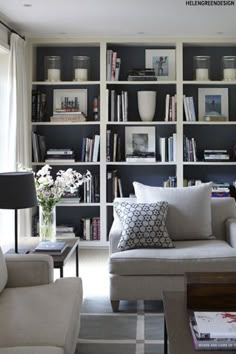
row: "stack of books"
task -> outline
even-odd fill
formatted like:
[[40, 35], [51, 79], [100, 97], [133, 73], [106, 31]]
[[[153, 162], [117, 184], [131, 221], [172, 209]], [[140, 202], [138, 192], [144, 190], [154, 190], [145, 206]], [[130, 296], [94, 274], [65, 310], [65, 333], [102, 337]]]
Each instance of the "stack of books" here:
[[145, 68], [141, 69], [133, 69], [128, 75], [128, 81], [155, 81], [157, 80], [157, 76], [155, 74], [155, 70], [150, 68]]
[[192, 335], [194, 347], [197, 350], [236, 350], [236, 312], [199, 312], [194, 312], [190, 318], [190, 327]]
[[215, 150], [204, 150], [204, 161], [212, 162], [217, 161], [229, 161], [230, 159], [230, 157], [227, 151], [228, 150], [217, 150], [213, 149]]
[[54, 115], [50, 117], [50, 121], [55, 123], [68, 122], [68, 123], [73, 122], [82, 122], [86, 121], [86, 117], [83, 112], [78, 111], [76, 112], [69, 112], [62, 110], [60, 112], [58, 111], [53, 114]]
[[156, 162], [155, 152], [147, 152], [147, 153], [131, 154], [126, 154], [126, 162], [136, 163], [137, 162], [143, 162], [147, 163], [152, 162]]
[[78, 191], [77, 191], [73, 193], [68, 192], [64, 193], [64, 194], [61, 199], [59, 203], [60, 204], [71, 204], [76, 203], [74, 204], [80, 203], [81, 198], [79, 196]]
[[230, 184], [228, 183], [213, 183], [212, 188], [212, 192], [211, 197], [217, 198], [222, 197], [230, 197]]
[[75, 155], [73, 150], [71, 149], [48, 149], [46, 152], [46, 158], [45, 162], [48, 163], [66, 162], [70, 163], [71, 162], [75, 162]]
[[42, 253], [49, 253], [53, 255], [61, 255], [67, 246], [66, 242], [60, 241], [50, 242], [52, 241], [43, 241], [39, 243], [35, 249], [35, 252]]
[[56, 237], [57, 239], [70, 238], [75, 237], [74, 226], [68, 225], [57, 225], [56, 230]]

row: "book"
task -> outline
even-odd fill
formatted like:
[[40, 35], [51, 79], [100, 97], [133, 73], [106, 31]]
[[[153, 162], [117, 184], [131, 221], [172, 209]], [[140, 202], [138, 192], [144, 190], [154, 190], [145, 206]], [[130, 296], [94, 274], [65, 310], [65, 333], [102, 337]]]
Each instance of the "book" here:
[[236, 340], [236, 312], [215, 312], [193, 311], [193, 315], [196, 322], [197, 329], [200, 337], [207, 338], [222, 338], [226, 339], [233, 338]]
[[84, 114], [83, 113], [79, 113], [71, 112], [74, 114], [56, 114], [50, 117], [50, 121], [53, 122], [61, 123], [62, 122], [69, 122], [67, 123], [74, 122], [82, 122], [86, 121], [86, 118]]
[[192, 336], [194, 348], [197, 350], [212, 350], [216, 349], [221, 350], [219, 349], [225, 350], [229, 350], [236, 349], [236, 339], [219, 338], [210, 338], [199, 335], [199, 331], [194, 317], [190, 317], [190, 328]]
[[66, 242], [58, 241], [53, 242], [49, 241], [42, 241], [36, 246], [35, 251], [36, 252], [41, 252], [39, 253], [46, 252], [59, 255], [64, 251], [67, 246]]
[[152, 162], [156, 162], [156, 158], [154, 157], [150, 157], [134, 156], [126, 156], [126, 162], [139, 162], [137, 163], [142, 162], [146, 162], [144, 163]]

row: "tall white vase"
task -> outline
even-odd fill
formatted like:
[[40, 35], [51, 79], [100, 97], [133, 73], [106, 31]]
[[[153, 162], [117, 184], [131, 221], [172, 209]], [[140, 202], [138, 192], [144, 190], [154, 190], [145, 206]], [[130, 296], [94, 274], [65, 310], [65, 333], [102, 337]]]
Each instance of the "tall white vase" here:
[[154, 117], [155, 113], [156, 105], [156, 91], [138, 91], [138, 108], [140, 117], [142, 121], [152, 121]]

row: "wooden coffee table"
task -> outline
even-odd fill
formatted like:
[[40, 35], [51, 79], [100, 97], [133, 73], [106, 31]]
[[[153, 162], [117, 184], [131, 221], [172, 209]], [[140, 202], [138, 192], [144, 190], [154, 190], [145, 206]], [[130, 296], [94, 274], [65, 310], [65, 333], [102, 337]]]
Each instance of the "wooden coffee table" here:
[[164, 292], [163, 298], [165, 321], [164, 346], [164, 354], [175, 354], [228, 354], [233, 353], [235, 354], [235, 350], [196, 350], [194, 349], [192, 341], [192, 337], [189, 325], [189, 316], [190, 312], [187, 310], [186, 301], [186, 294], [183, 292]]
[[[60, 270], [60, 277], [62, 278], [64, 275], [64, 266], [74, 253], [75, 253], [75, 259], [76, 275], [78, 278], [79, 274], [79, 237], [74, 237], [76, 238], [72, 238], [60, 239], [60, 241], [66, 242], [67, 246], [61, 255], [54, 255], [49, 252], [42, 252], [45, 254], [50, 254], [50, 256], [52, 256], [54, 264], [54, 268]], [[33, 249], [31, 253], [36, 253]]]

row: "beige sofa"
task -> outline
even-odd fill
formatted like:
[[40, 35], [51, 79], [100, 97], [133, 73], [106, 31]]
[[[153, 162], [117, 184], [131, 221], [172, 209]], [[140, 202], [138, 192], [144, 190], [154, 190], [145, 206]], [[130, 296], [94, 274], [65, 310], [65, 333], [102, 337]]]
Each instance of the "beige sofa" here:
[[71, 354], [75, 352], [76, 345], [80, 326], [80, 314], [82, 299], [82, 283], [80, 278], [65, 278], [57, 280], [53, 283], [53, 262], [51, 257], [47, 255], [9, 255], [3, 256], [1, 249], [0, 250], [0, 354]]
[[[184, 272], [225, 271], [236, 271], [236, 215], [235, 200], [231, 198], [220, 198], [210, 199], [210, 206], [212, 233], [212, 237], [204, 239], [191, 239], [177, 240], [173, 240], [175, 248], [146, 248], [130, 249], [122, 251], [117, 247], [121, 236], [122, 226], [121, 221], [114, 211], [114, 219], [110, 233], [110, 257], [109, 261], [110, 283], [110, 298], [113, 311], [119, 310], [119, 300], [153, 300], [162, 299], [162, 291], [176, 291], [184, 289]], [[189, 227], [191, 228], [191, 223], [185, 226], [181, 224], [180, 220], [188, 211], [188, 207], [192, 211], [188, 205], [186, 211], [181, 211], [179, 215], [175, 216], [176, 224], [173, 218], [168, 221], [168, 230], [174, 231], [179, 223], [179, 228], [183, 227], [183, 231]], [[120, 203], [125, 202], [136, 203], [136, 198], [117, 198], [116, 201]], [[204, 207], [199, 201], [199, 214]], [[152, 200], [153, 191], [150, 189], [150, 195]], [[146, 190], [144, 190], [142, 195], [147, 196]], [[182, 198], [183, 204], [187, 198]], [[203, 226], [199, 222], [199, 229]], [[180, 206], [182, 201], [178, 199]], [[175, 211], [179, 208], [175, 207]]]

